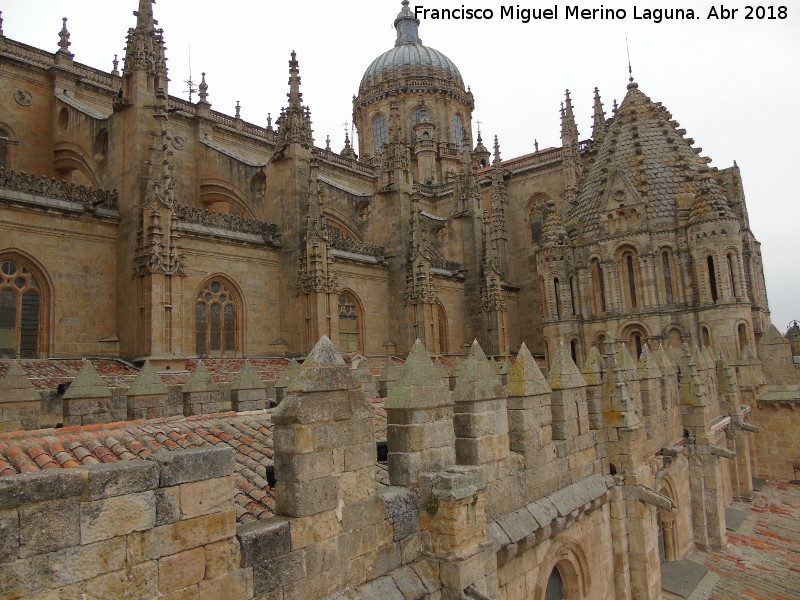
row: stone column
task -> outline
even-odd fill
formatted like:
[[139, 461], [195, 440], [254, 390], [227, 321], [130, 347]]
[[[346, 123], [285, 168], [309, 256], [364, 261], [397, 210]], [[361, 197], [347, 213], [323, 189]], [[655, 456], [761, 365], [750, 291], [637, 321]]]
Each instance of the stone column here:
[[18, 362], [14, 360], [5, 376], [0, 382], [0, 433], [21, 430], [33, 430], [39, 427], [40, 404], [42, 399], [39, 393], [35, 388]]
[[64, 426], [79, 425], [85, 425], [111, 422], [112, 396], [111, 390], [106, 386], [90, 361], [86, 360], [78, 374], [73, 381], [63, 397]]
[[244, 367], [238, 372], [231, 389], [231, 402], [233, 410], [238, 412], [267, 409], [266, 387], [260, 377], [253, 367], [249, 360], [246, 360]]
[[387, 413], [387, 431], [389, 476], [391, 484], [414, 488], [418, 486], [421, 473], [439, 471], [455, 465], [455, 442], [453, 424], [453, 402], [449, 390], [441, 384], [440, 375], [421, 342], [417, 340], [412, 348], [397, 386], [389, 392], [389, 398], [385, 406]]
[[126, 393], [127, 405], [127, 420], [150, 419], [155, 419], [169, 416], [167, 402], [168, 392], [167, 388], [148, 360], [139, 372]]

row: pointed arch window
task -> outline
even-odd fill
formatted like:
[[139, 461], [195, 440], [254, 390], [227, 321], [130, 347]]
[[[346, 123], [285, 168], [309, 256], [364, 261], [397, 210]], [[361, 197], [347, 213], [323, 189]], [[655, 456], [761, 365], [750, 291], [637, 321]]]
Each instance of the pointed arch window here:
[[377, 154], [382, 152], [385, 145], [388, 144], [388, 128], [386, 116], [379, 114], [374, 117], [372, 124], [374, 151]]
[[196, 351], [199, 356], [216, 357], [235, 356], [237, 352], [237, 329], [240, 316], [236, 301], [231, 288], [224, 280], [215, 278], [202, 287], [196, 299], [195, 309], [196, 327]]
[[338, 326], [339, 340], [338, 348], [341, 353], [359, 351], [359, 335], [360, 317], [358, 303], [348, 294], [340, 294], [338, 300]]
[[545, 600], [565, 600], [564, 591], [564, 587], [561, 575], [557, 568], [553, 568], [548, 580]]
[[463, 144], [464, 128], [462, 119], [460, 115], [453, 115], [453, 130], [454, 142], [458, 150], [463, 150]]
[[42, 293], [39, 280], [27, 266], [16, 260], [0, 260], [0, 358], [10, 359], [21, 358], [38, 358], [40, 354], [40, 342], [42, 335], [41, 317], [44, 313], [42, 309]]
[[447, 316], [443, 305], [438, 301], [437, 306], [438, 334], [439, 340], [439, 353], [444, 354], [448, 353], [449, 349], [448, 346], [448, 339]]
[[740, 353], [744, 353], [745, 346], [749, 343], [749, 334], [747, 325], [744, 323], [740, 323], [737, 328], [737, 334], [739, 349]]

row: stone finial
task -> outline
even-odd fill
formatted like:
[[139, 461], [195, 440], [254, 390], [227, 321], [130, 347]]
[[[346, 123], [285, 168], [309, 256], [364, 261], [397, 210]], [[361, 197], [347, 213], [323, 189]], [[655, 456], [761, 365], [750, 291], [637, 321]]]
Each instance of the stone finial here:
[[188, 393], [197, 393], [219, 391], [219, 386], [210, 374], [202, 360], [199, 360], [194, 370], [189, 375], [186, 382], [183, 386], [181, 391], [185, 394]]
[[351, 371], [331, 341], [327, 336], [322, 336], [297, 372], [286, 390], [287, 393], [342, 390], [358, 387], [353, 378]]
[[549, 386], [533, 356], [530, 353], [524, 341], [521, 346], [515, 362], [509, 375], [507, 386], [508, 395], [516, 397], [548, 393], [551, 391]]
[[115, 76], [119, 76], [120, 74], [119, 70], [118, 69], [119, 63], [118, 56], [119, 55], [115, 54], [112, 63], [113, 68], [111, 74]]
[[21, 366], [17, 361], [13, 361], [7, 373], [0, 381], [0, 404], [7, 403], [38, 402], [41, 400], [41, 396], [34, 386]]
[[112, 394], [90, 361], [84, 359], [82, 368], [74, 379], [63, 397], [64, 400], [75, 399], [91, 399], [110, 398]]
[[620, 367], [627, 372], [632, 373], [637, 370], [637, 364], [630, 353], [626, 343], [620, 343]]
[[577, 366], [572, 359], [570, 354], [567, 350], [563, 340], [561, 340], [548, 374], [548, 383], [552, 389], [562, 389], [583, 386], [585, 382]]
[[241, 119], [241, 110], [240, 101], [238, 100], [236, 101], [235, 110], [235, 118], [237, 119]]
[[251, 363], [248, 358], [241, 370], [237, 374], [232, 386], [232, 390], [258, 390], [266, 388], [262, 380]]
[[488, 359], [488, 363], [491, 369], [495, 374], [499, 375], [499, 372], [500, 368], [494, 357], [492, 357]]
[[657, 364], [656, 359], [651, 352], [647, 343], [644, 343], [638, 364], [638, 369], [639, 377], [643, 379], [653, 379], [661, 377], [662, 374]]
[[69, 52], [69, 48], [71, 44], [69, 40], [70, 34], [67, 28], [67, 22], [68, 20], [65, 16], [62, 20], [62, 28], [59, 33], [59, 37], [60, 39], [58, 44], [59, 48], [59, 53], [69, 54], [71, 58], [73, 55]]
[[2, 28], [3, 24], [2, 11], [0, 11], [0, 36], [4, 36], [4, 33]]
[[154, 369], [148, 359], [139, 372], [129, 388], [126, 392], [126, 396], [156, 396], [168, 394], [168, 389]]
[[582, 374], [587, 385], [598, 385], [602, 383], [603, 379], [603, 373], [605, 369], [605, 361], [596, 346], [592, 346], [587, 356], [582, 373]]
[[473, 358], [480, 362], [489, 362], [482, 348], [476, 339], [474, 339], [469, 351], [468, 358]]
[[198, 87], [198, 95], [200, 99], [199, 102], [200, 104], [209, 105], [211, 104], [207, 101], [208, 95], [208, 85], [205, 79], [206, 74], [204, 71], [202, 74], [201, 82]]
[[500, 153], [500, 147], [497, 134], [494, 137], [494, 146], [493, 165], [500, 165], [502, 161]]

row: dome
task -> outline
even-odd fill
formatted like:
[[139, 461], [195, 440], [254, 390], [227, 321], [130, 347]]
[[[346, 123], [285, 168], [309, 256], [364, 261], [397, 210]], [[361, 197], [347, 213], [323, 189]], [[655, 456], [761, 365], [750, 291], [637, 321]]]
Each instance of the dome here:
[[446, 56], [437, 50], [423, 45], [418, 35], [419, 22], [408, 7], [410, 1], [402, 0], [403, 7], [396, 19], [394, 25], [397, 31], [397, 39], [395, 43], [395, 47], [382, 54], [373, 61], [365, 72], [360, 85], [360, 91], [364, 91], [366, 87], [378, 77], [395, 70], [408, 67], [420, 70], [409, 74], [424, 76], [430, 76], [453, 80], [459, 87], [463, 88], [463, 81], [457, 66]]

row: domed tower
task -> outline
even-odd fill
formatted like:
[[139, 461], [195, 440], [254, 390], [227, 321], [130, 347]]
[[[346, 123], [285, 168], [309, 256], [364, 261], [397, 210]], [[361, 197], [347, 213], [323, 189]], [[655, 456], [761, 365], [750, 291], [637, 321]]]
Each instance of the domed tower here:
[[354, 121], [359, 133], [359, 151], [363, 160], [378, 161], [391, 143], [399, 143], [410, 148], [414, 177], [422, 183], [443, 184], [448, 172], [461, 170], [461, 149], [471, 148], [471, 116], [474, 105], [472, 93], [466, 90], [460, 72], [454, 63], [442, 53], [423, 44], [418, 34], [419, 20], [414, 17], [407, 0], [402, 0], [403, 7], [394, 22], [397, 35], [395, 46], [375, 59], [367, 69], [360, 84], [358, 94], [354, 101]]

